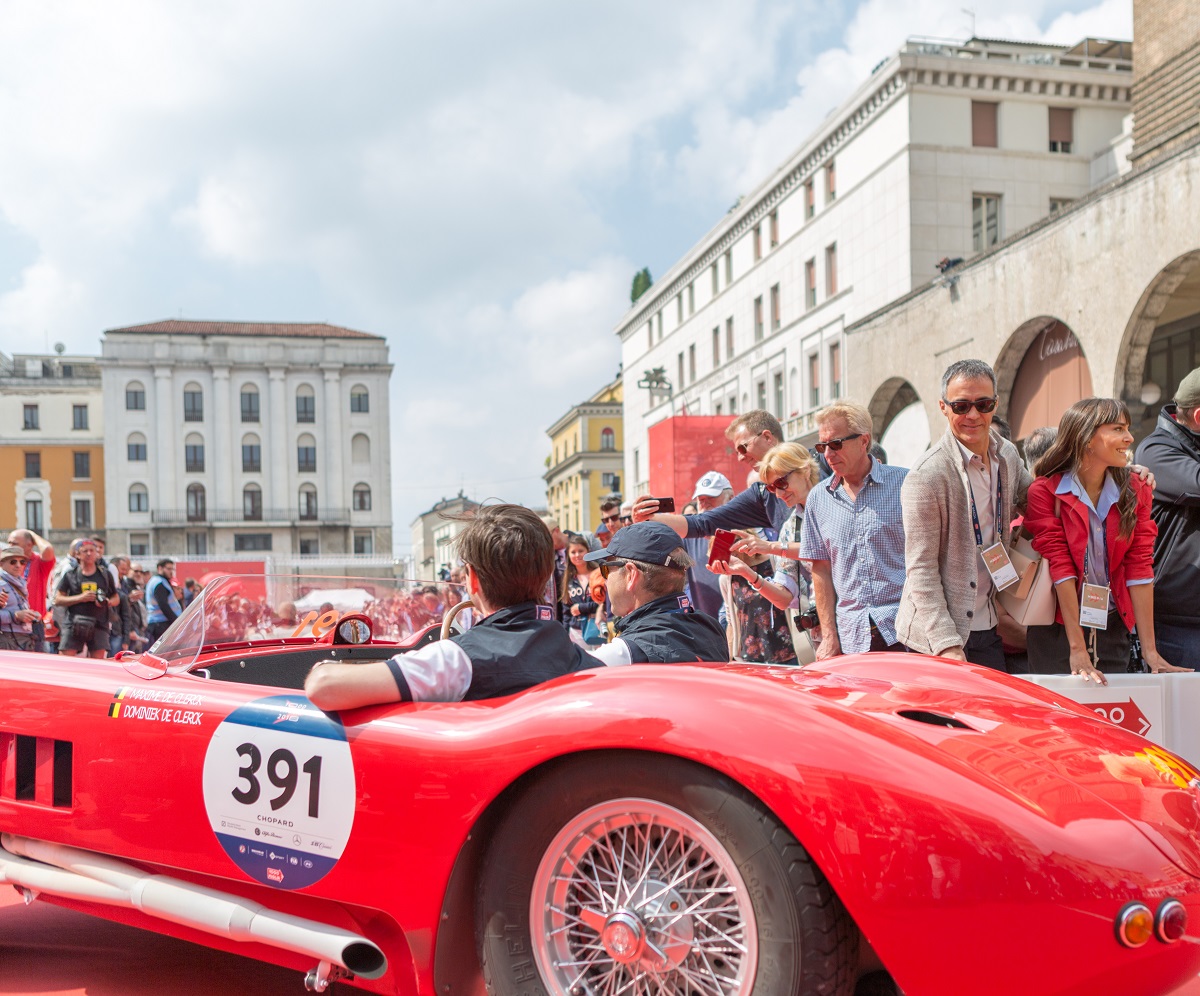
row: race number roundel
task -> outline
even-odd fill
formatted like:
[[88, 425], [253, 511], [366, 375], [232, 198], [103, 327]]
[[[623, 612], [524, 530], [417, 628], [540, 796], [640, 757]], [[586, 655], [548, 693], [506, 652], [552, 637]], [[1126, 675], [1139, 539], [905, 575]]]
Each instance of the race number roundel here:
[[355, 814], [355, 781], [350, 749], [342, 724], [299, 696], [281, 695], [257, 699], [234, 710], [216, 729], [207, 749], [203, 772], [203, 794], [210, 825], [227, 854], [242, 871], [259, 882], [284, 890], [309, 887], [327, 874], [339, 860], [349, 838]]

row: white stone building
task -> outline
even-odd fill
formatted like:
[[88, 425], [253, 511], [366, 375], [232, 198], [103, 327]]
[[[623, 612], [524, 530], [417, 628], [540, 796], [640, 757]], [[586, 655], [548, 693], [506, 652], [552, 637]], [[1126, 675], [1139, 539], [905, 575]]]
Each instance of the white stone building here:
[[384, 338], [326, 324], [245, 323], [172, 320], [106, 331], [101, 361], [106, 423], [108, 535], [112, 549], [128, 549], [136, 555], [212, 556], [254, 554], [281, 559], [293, 557], [352, 558], [392, 552], [388, 384], [391, 370]]
[[[779, 169], [746, 197], [638, 300], [617, 326], [627, 380], [625, 398], [626, 479], [633, 494], [644, 493], [648, 475], [648, 428], [673, 414], [727, 415], [763, 407], [779, 416], [790, 439], [811, 437], [815, 410], [839, 397], [869, 398], [875, 384], [858, 383], [857, 369], [847, 367], [845, 328], [939, 277], [938, 262], [986, 253], [1010, 235], [1061, 209], [1128, 168], [1131, 44], [1088, 40], [1072, 48], [973, 39], [963, 45], [913, 39], [885, 62]], [[666, 376], [672, 395], [635, 387], [637, 381], [661, 383]], [[929, 440], [904, 439], [914, 457]], [[921, 418], [900, 422], [924, 428]]]

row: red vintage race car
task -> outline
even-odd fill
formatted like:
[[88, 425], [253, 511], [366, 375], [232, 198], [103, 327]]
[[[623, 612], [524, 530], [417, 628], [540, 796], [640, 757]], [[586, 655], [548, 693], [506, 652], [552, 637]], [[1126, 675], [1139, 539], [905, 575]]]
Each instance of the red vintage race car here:
[[1199, 971], [1200, 777], [1188, 763], [1048, 691], [980, 668], [908, 655], [855, 656], [803, 670], [739, 665], [638, 666], [584, 671], [498, 701], [393, 705], [329, 716], [314, 708], [299, 689], [317, 659], [376, 660], [436, 638], [456, 591], [445, 587], [292, 577], [214, 581], [149, 653], [110, 662], [7, 653], [0, 660], [0, 877], [24, 895], [306, 971], [308, 987], [321, 991], [337, 978], [376, 993], [704, 994], [984, 993], [1168, 993]]

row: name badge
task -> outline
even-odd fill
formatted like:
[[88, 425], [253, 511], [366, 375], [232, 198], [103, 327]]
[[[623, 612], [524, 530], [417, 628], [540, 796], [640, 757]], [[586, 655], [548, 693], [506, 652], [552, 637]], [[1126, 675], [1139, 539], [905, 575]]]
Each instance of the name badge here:
[[1109, 611], [1110, 588], [1106, 586], [1085, 583], [1082, 587], [1079, 625], [1100, 629], [1106, 629]]
[[1019, 580], [1019, 576], [1009, 557], [1008, 553], [1001, 542], [999, 542], [981, 551], [984, 564], [997, 590], [1002, 590], [1015, 583]]

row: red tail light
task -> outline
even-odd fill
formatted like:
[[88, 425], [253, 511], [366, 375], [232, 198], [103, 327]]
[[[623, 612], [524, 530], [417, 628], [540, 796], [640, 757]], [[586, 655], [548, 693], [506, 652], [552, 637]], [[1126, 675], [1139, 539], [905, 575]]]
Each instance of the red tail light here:
[[1162, 941], [1168, 943], [1176, 942], [1183, 938], [1186, 933], [1188, 916], [1186, 909], [1180, 901], [1173, 899], [1166, 899], [1160, 905], [1156, 914], [1154, 927], [1156, 936]]

